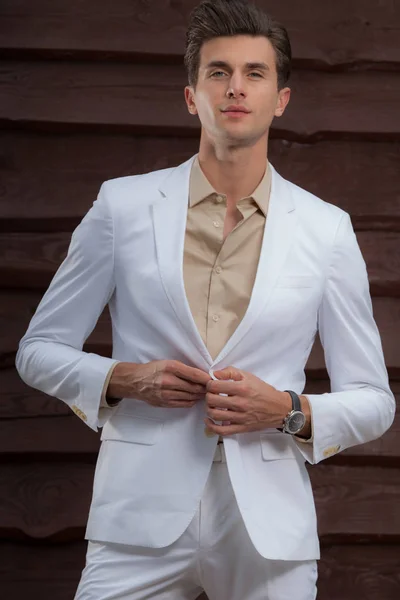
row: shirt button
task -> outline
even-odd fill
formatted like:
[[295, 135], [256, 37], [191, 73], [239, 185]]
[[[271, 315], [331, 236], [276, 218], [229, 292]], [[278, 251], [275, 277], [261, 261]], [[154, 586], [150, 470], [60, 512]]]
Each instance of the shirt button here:
[[216, 221], [213, 222], [214, 227], [219, 228], [220, 226], [220, 222]]
[[215, 270], [216, 273], [219, 274], [222, 272], [222, 268], [219, 266], [217, 266]]
[[218, 321], [220, 317], [219, 316], [215, 314], [212, 318], [214, 322], [217, 322]]
[[224, 200], [224, 199], [221, 195], [217, 195], [215, 199], [218, 204], [222, 203]]

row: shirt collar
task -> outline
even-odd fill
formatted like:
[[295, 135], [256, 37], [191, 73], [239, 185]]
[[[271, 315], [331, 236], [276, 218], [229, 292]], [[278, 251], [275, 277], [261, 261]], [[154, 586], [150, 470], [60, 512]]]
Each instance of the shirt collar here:
[[[192, 208], [210, 196], [218, 194], [226, 198], [225, 194], [217, 192], [210, 183], [201, 169], [197, 155], [192, 165], [190, 177], [189, 192], [189, 207]], [[267, 163], [267, 167], [263, 177], [258, 186], [250, 196], [254, 201], [265, 216], [267, 215], [271, 184], [271, 172], [268, 161]]]

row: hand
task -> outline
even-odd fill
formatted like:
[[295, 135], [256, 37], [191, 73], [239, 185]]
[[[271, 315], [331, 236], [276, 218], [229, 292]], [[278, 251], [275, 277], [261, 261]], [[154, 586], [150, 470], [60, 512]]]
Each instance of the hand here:
[[120, 362], [114, 369], [107, 391], [107, 397], [133, 398], [145, 401], [152, 406], [176, 408], [192, 407], [200, 400], [204, 400], [206, 392], [206, 385], [211, 378], [209, 374], [199, 369], [188, 366], [176, 360], [160, 360], [142, 364]]
[[[291, 399], [289, 394], [278, 390], [252, 374], [233, 367], [228, 367], [220, 371], [215, 371], [214, 375], [219, 379], [209, 381], [207, 385], [206, 405], [208, 418], [204, 421], [208, 428], [215, 433], [223, 436], [272, 428], [282, 427], [284, 418], [291, 411], [292, 405]], [[223, 422], [217, 426], [211, 419]], [[227, 396], [222, 396], [218, 394], [227, 394]]]

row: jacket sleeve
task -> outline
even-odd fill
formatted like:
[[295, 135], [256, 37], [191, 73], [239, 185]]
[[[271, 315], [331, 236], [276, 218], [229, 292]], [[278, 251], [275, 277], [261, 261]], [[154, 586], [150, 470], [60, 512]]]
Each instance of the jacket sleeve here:
[[108, 209], [106, 195], [107, 183], [101, 186], [97, 200], [73, 233], [67, 256], [61, 265], [41, 301], [19, 346], [16, 359], [16, 366], [20, 376], [27, 384], [63, 401], [90, 427], [97, 432], [97, 426], [102, 426], [113, 409], [99, 408], [104, 385], [110, 370], [117, 361], [91, 353], [82, 352], [83, 344], [94, 328], [101, 313], [114, 291], [114, 248], [113, 221]]
[[338, 452], [355, 445], [365, 443], [380, 437], [392, 424], [395, 412], [395, 401], [389, 386], [380, 337], [373, 315], [366, 268], [348, 213], [343, 213], [337, 232], [327, 273], [322, 301], [319, 310], [318, 320], [319, 334], [324, 349], [325, 361], [331, 384], [331, 393], [316, 395], [307, 395], [311, 405], [313, 429], [313, 442], [308, 445], [295, 440], [300, 453], [311, 463], [316, 463]]

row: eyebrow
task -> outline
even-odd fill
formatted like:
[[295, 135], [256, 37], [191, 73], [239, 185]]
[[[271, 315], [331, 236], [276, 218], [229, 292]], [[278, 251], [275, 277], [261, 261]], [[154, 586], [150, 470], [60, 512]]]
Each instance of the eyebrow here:
[[[249, 62], [245, 64], [245, 68], [250, 70], [257, 69], [263, 71], [270, 71], [269, 67], [266, 63], [260, 62]], [[205, 68], [208, 69], [215, 68], [219, 68], [232, 69], [228, 62], [215, 60], [208, 63]]]

